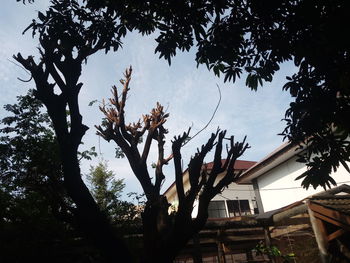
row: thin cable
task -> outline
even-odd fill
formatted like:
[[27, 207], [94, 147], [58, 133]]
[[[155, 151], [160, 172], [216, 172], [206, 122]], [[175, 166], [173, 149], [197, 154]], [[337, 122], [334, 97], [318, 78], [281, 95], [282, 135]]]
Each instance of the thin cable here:
[[200, 133], [204, 130], [206, 129], [213, 119], [218, 109], [221, 102], [221, 97], [222, 99], [221, 92], [220, 88], [218, 84], [216, 84], [216, 85], [218, 89], [219, 95], [219, 99], [215, 109], [210, 119], [204, 127], [188, 140], [182, 144], [182, 148], [184, 146], [194, 138]]

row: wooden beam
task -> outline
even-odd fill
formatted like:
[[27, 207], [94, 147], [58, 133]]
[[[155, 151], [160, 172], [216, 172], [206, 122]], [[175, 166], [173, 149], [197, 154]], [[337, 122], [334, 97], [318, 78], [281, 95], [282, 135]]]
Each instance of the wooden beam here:
[[317, 213], [329, 218], [340, 222], [344, 225], [346, 225], [350, 226], [350, 216], [344, 214], [339, 212], [339, 211], [320, 205], [311, 201], [309, 204], [310, 209]]
[[334, 232], [329, 235], [328, 236], [328, 242], [339, 237], [344, 234], [348, 232], [343, 229], [338, 229], [338, 230]]
[[308, 210], [312, 227], [315, 234], [315, 238], [320, 252], [320, 258], [322, 263], [327, 263], [329, 262], [330, 256], [328, 252], [328, 244], [327, 233], [325, 227], [323, 223], [320, 219], [315, 216], [315, 212], [310, 208], [310, 201], [307, 201], [308, 206]]
[[289, 218], [283, 219], [274, 223], [274, 226], [286, 226], [295, 225], [310, 224], [310, 220], [309, 217], [296, 217], [292, 218]]
[[[271, 237], [269, 227], [265, 227], [267, 228], [264, 228], [265, 244], [267, 247], [271, 247], [272, 245], [271, 241]], [[276, 263], [275, 257], [271, 255], [268, 255], [269, 258], [271, 263]]]
[[226, 261], [224, 249], [223, 243], [221, 241], [221, 232], [219, 229], [217, 232], [217, 241], [218, 257], [218, 262], [221, 263], [226, 263]]
[[314, 212], [314, 216], [323, 221], [325, 221], [332, 224], [345, 229], [348, 231], [350, 231], [350, 226], [334, 219], [332, 218], [330, 218], [322, 214], [320, 214], [316, 212]]
[[193, 262], [196, 263], [202, 263], [202, 253], [201, 249], [200, 242], [198, 235], [199, 234], [195, 234], [193, 237], [193, 249], [192, 254]]
[[288, 234], [305, 229], [309, 228], [311, 226], [308, 224], [299, 224], [301, 225], [296, 225], [284, 228], [285, 229], [274, 229], [272, 233], [271, 234], [272, 237], [275, 238], [283, 235]]
[[274, 215], [272, 217], [274, 223], [285, 220], [294, 216], [307, 213], [307, 206], [304, 204], [300, 204], [298, 205], [290, 208], [284, 211], [277, 213]]

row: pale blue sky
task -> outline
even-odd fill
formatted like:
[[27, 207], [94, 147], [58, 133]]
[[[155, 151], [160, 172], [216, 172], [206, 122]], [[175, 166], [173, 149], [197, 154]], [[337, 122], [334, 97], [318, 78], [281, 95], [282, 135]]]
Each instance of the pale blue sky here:
[[[221, 87], [222, 99], [217, 114], [206, 130], [193, 140], [183, 149], [184, 165], [187, 165], [190, 156], [209, 136], [218, 127], [228, 130], [227, 135], [233, 134], [239, 141], [246, 135], [251, 147], [241, 159], [258, 161], [282, 143], [282, 137], [277, 135], [283, 130], [284, 124], [281, 120], [291, 100], [289, 93], [281, 91], [286, 76], [293, 73], [294, 69], [291, 63], [285, 64], [272, 83], [265, 83], [264, 87], [255, 92], [244, 86], [244, 79], [234, 83], [223, 83], [223, 79], [217, 78], [203, 66], [196, 67], [194, 50], [188, 53], [180, 53], [174, 58], [170, 67], [165, 60], [160, 60], [154, 53], [155, 45], [154, 36], [145, 37], [135, 34], [129, 34], [124, 41], [123, 48], [116, 53], [110, 53], [106, 55], [102, 52], [90, 58], [87, 64], [84, 68], [81, 80], [84, 84], [80, 96], [80, 104], [84, 123], [91, 128], [83, 139], [86, 148], [99, 145], [99, 140], [95, 133], [94, 124], [98, 124], [102, 116], [96, 105], [92, 107], [87, 107], [89, 102], [96, 99], [101, 100], [110, 96], [110, 87], [114, 84], [118, 84], [126, 67], [132, 65], [134, 70], [127, 108], [127, 121], [137, 121], [142, 113], [148, 113], [158, 100], [171, 114], [166, 126], [169, 130], [168, 141], [191, 126], [193, 134], [202, 128], [210, 118], [219, 98], [216, 83]], [[17, 95], [25, 94], [28, 88], [34, 88], [33, 83], [21, 83], [16, 77], [28, 78], [27, 73], [7, 60], [12, 60], [13, 53], [21, 52], [24, 56], [36, 54], [37, 40], [31, 38], [30, 32], [24, 35], [20, 34], [36, 15], [35, 10], [39, 10], [45, 7], [42, 1], [38, 1], [33, 5], [24, 5], [13, 0], [7, 0], [0, 10], [0, 87], [1, 91], [0, 105], [15, 102]], [[114, 170], [118, 177], [124, 178], [127, 186], [125, 192], [136, 191], [141, 191], [138, 183], [132, 174], [126, 159], [116, 160], [114, 156], [114, 143], [109, 144], [101, 140], [100, 147], [104, 157], [109, 163], [109, 167]], [[172, 183], [174, 176], [171, 164], [166, 170], [166, 181], [163, 187], [163, 191]], [[87, 172], [90, 164], [96, 164], [97, 159], [90, 162], [83, 162], [82, 167], [83, 174]], [[155, 156], [155, 151], [151, 151], [150, 164]], [[7, 115], [1, 107], [0, 117]], [[170, 154], [170, 143], [166, 147], [166, 152]]]

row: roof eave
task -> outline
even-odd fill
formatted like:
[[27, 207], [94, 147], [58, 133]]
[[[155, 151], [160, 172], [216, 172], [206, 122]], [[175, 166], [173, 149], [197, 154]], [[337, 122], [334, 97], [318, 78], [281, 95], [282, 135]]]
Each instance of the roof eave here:
[[302, 151], [303, 149], [297, 145], [288, 142], [283, 144], [267, 156], [247, 170], [241, 175], [237, 182], [239, 184], [246, 184], [251, 183], [253, 179], [257, 178], [282, 163], [288, 160], [296, 155]]

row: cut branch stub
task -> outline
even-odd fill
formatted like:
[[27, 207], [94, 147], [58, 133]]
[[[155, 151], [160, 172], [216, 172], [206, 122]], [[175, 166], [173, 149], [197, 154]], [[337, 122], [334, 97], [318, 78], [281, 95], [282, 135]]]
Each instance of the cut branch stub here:
[[[164, 179], [164, 175], [161, 168], [170, 160], [170, 157], [164, 158], [164, 142], [165, 134], [169, 133], [163, 126], [170, 114], [164, 112], [164, 107], [158, 102], [149, 114], [145, 114], [136, 122], [126, 124], [125, 119], [125, 109], [128, 92], [130, 90], [129, 85], [131, 80], [132, 68], [131, 67], [125, 71], [124, 78], [119, 82], [123, 85], [121, 94], [116, 86], [112, 86], [112, 97], [108, 106], [103, 103], [100, 107], [101, 112], [105, 115], [105, 124], [99, 126], [95, 126], [97, 129], [97, 134], [102, 136], [105, 140], [114, 140], [124, 153], [128, 159], [133, 171], [140, 182], [147, 197], [153, 196], [160, 192], [160, 187]], [[158, 147], [158, 159], [156, 169], [155, 183], [153, 185], [147, 169], [146, 163], [153, 140], [157, 141]], [[143, 144], [143, 149], [139, 150], [141, 137], [146, 134], [146, 138]]]

